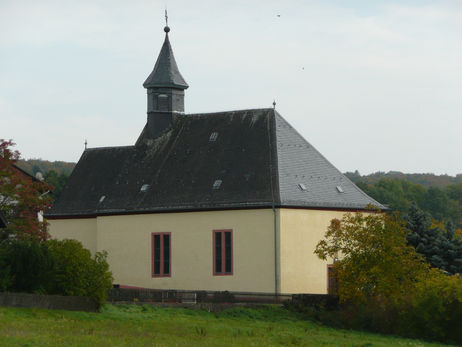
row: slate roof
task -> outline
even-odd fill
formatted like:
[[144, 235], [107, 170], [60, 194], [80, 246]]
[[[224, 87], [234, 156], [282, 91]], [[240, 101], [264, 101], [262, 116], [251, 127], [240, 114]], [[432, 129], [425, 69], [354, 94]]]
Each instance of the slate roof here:
[[[85, 150], [70, 177], [60, 197], [46, 216], [51, 218], [151, 212], [249, 208], [280, 207], [343, 209], [363, 209], [369, 204], [385, 208], [363, 192], [330, 163], [300, 135], [272, 108], [203, 114], [176, 115], [171, 129], [155, 139], [144, 138], [143, 132], [135, 146], [97, 148]], [[307, 189], [302, 191], [300, 184]]]
[[183, 89], [187, 89], [188, 85], [180, 73], [174, 57], [173, 51], [168, 38], [168, 33], [166, 32], [165, 40], [162, 47], [153, 70], [146, 80], [143, 84], [144, 88], [162, 87]]

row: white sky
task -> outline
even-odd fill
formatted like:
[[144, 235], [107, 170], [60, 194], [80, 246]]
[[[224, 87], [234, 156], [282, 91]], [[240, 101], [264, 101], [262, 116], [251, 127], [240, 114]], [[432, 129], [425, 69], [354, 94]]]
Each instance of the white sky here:
[[90, 147], [125, 145], [134, 143], [146, 121], [146, 94], [142, 84], [151, 71], [163, 42], [164, 10], [166, 3], [169, 10], [170, 39], [180, 71], [190, 86], [186, 93], [186, 112], [190, 113], [270, 107], [275, 97], [278, 111], [313, 145], [341, 171], [359, 170], [362, 174], [378, 171], [428, 172], [454, 175], [462, 172], [462, 1], [334, 0], [195, 1], [43, 0], [0, 0], [0, 138], [13, 139], [24, 158], [41, 158], [49, 160], [78, 161], [87, 138]]

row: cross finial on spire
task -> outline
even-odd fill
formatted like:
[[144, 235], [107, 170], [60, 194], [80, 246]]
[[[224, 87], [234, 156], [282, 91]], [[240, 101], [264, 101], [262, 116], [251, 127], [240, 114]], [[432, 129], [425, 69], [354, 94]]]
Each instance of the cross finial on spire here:
[[85, 147], [85, 151], [87, 148], [87, 140], [86, 138], [84, 143]]
[[274, 110], [276, 106], [276, 102], [274, 98], [273, 100], [273, 108]]
[[165, 10], [165, 16], [166, 26], [164, 28], [164, 32], [168, 34], [168, 33], [170, 30], [169, 26], [168, 25], [168, 20], [167, 7]]

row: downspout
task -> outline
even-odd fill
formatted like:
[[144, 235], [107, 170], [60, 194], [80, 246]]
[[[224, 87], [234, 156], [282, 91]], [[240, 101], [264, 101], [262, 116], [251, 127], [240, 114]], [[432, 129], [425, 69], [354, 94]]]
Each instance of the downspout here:
[[276, 210], [274, 204], [274, 200], [272, 208], [273, 212], [274, 228], [274, 258], [275, 278], [275, 296], [279, 296], [278, 289], [278, 258], [277, 245], [278, 247], [277, 240], [277, 217]]

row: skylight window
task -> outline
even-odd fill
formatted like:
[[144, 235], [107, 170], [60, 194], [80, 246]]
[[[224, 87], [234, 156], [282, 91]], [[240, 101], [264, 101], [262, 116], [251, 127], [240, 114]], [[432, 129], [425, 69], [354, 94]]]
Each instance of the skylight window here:
[[301, 183], [298, 184], [299, 189], [303, 191], [307, 191], [308, 190], [305, 184]]
[[209, 138], [209, 142], [215, 142], [218, 136], [218, 132], [212, 132]]
[[100, 197], [99, 202], [100, 203], [102, 203], [104, 201], [105, 197], [105, 195], [104, 195]]
[[340, 186], [336, 186], [337, 191], [340, 193], [344, 193], [344, 191], [342, 187]]
[[140, 189], [140, 192], [146, 192], [148, 190], [149, 186], [149, 184], [143, 184]]
[[216, 179], [213, 185], [213, 189], [217, 190], [218, 189], [219, 189], [222, 183], [222, 180], [218, 179], [217, 181]]

